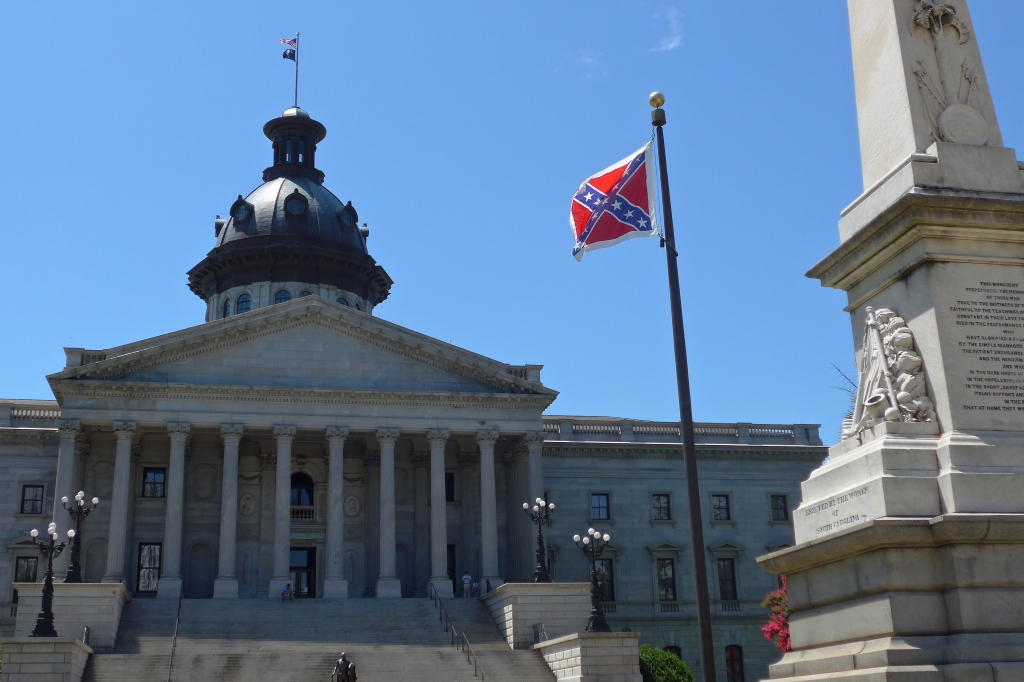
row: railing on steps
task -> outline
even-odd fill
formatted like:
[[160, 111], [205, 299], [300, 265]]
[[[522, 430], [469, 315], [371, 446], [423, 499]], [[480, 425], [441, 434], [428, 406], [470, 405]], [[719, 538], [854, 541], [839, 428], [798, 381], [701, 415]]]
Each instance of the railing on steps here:
[[439, 621], [443, 624], [446, 634], [450, 634], [452, 645], [459, 650], [466, 651], [467, 663], [473, 662], [474, 667], [474, 677], [479, 677], [482, 682], [486, 680], [484, 671], [471, 647], [465, 631], [460, 636], [442, 601], [433, 584], [429, 584], [428, 592], [434, 605], [439, 609]]
[[174, 632], [172, 638], [172, 643], [168, 666], [167, 682], [171, 682], [172, 667], [176, 646], [176, 642], [180, 620], [180, 616], [183, 594], [179, 592], [179, 602], [178, 600]]

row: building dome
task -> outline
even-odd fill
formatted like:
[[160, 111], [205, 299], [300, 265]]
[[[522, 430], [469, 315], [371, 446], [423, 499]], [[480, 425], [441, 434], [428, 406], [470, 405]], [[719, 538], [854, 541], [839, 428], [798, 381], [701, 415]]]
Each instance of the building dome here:
[[[343, 202], [323, 186], [324, 174], [315, 167], [316, 145], [326, 137], [326, 128], [303, 110], [293, 106], [264, 126], [264, 134], [272, 141], [273, 164], [262, 172], [264, 183], [244, 197], [240, 194], [230, 207], [227, 218], [215, 221], [216, 247], [188, 273], [190, 290], [208, 302], [208, 321], [303, 295], [317, 295], [369, 312], [388, 296], [392, 280], [367, 251], [368, 227], [359, 225], [357, 213], [351, 202]], [[244, 295], [244, 311], [242, 302], [230, 303]]]

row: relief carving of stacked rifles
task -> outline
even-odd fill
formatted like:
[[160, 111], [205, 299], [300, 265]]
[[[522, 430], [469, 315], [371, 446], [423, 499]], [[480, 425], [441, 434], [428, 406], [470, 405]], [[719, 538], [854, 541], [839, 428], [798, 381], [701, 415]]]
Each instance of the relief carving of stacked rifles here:
[[925, 375], [920, 355], [915, 351], [913, 334], [904, 320], [891, 310], [868, 308], [863, 344], [863, 354], [859, 370], [859, 382], [853, 416], [844, 422], [843, 439], [857, 435], [877, 421], [930, 422], [936, 419], [933, 401], [927, 396]]

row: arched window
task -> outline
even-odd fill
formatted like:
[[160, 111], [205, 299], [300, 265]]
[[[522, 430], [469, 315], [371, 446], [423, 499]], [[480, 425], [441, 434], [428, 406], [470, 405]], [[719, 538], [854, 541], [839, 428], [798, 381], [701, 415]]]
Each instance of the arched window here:
[[299, 293], [299, 297], [303, 297], [310, 296], [313, 294], [308, 290], [304, 290]]
[[286, 151], [285, 160], [288, 164], [292, 162], [292, 140], [288, 139], [286, 142]]
[[356, 310], [361, 311], [362, 311], [362, 308], [360, 303], [358, 301], [355, 305]]
[[236, 314], [248, 313], [251, 309], [251, 297], [247, 294], [243, 294], [238, 297], [236, 304]]
[[351, 305], [350, 304], [347, 298], [343, 297], [339, 297], [336, 301], [337, 303], [347, 307]]
[[291, 294], [286, 290], [282, 289], [277, 292], [275, 296], [275, 303], [282, 303], [287, 302], [291, 300]]
[[729, 682], [744, 682], [744, 677], [743, 656], [742, 647], [737, 645], [730, 645], [725, 648], [727, 680]]
[[291, 507], [312, 507], [314, 496], [314, 485], [310, 476], [300, 472], [292, 474], [291, 479]]
[[231, 304], [230, 299], [225, 299], [223, 306], [223, 313], [222, 317], [226, 317], [230, 316], [231, 308]]

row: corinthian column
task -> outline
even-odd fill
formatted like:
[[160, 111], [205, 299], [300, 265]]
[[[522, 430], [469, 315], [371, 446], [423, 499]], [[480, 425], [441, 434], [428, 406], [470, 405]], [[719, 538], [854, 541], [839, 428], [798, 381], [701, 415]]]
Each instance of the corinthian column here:
[[290, 503], [291, 451], [293, 439], [296, 433], [296, 426], [279, 426], [272, 429], [277, 442], [273, 559], [273, 570], [268, 593], [270, 599], [280, 598], [280, 593], [290, 581], [289, 566], [291, 512]]
[[395, 446], [400, 434], [399, 429], [378, 429], [376, 438], [380, 444], [381, 452], [380, 497], [380, 542], [379, 575], [377, 581], [376, 598], [401, 598], [401, 584], [396, 575], [395, 560], [395, 465], [394, 458]]
[[494, 461], [494, 445], [500, 434], [496, 431], [481, 431], [476, 435], [480, 450], [481, 468], [481, 524], [482, 558], [481, 592], [486, 591], [488, 580], [492, 589], [501, 585], [502, 581], [498, 573], [497, 525], [496, 510], [496, 491]]
[[223, 470], [218, 572], [214, 586], [214, 598], [238, 599], [238, 581], [236, 575], [237, 509], [239, 444], [244, 432], [243, 425], [221, 425], [224, 459]]
[[544, 437], [543, 432], [529, 432], [524, 435], [523, 440], [528, 449], [529, 491], [528, 503], [532, 506], [537, 498], [544, 498], [544, 487], [542, 449]]
[[327, 428], [327, 437], [329, 445], [329, 455], [328, 508], [326, 534], [326, 570], [323, 594], [324, 598], [333, 599], [348, 599], [348, 586], [344, 569], [344, 444], [349, 432], [349, 428]]
[[106, 573], [102, 581], [108, 583], [119, 583], [124, 581], [127, 537], [127, 520], [130, 510], [130, 479], [132, 440], [136, 427], [135, 422], [113, 422], [113, 428], [117, 441], [116, 446], [114, 480], [113, 479]]
[[453, 586], [451, 578], [448, 574], [447, 559], [447, 507], [445, 489], [445, 447], [450, 435], [449, 430], [428, 430], [427, 437], [431, 449], [430, 472], [430, 503], [431, 573], [430, 581], [439, 595], [446, 596], [453, 594]]
[[[70, 518], [67, 511], [62, 507], [61, 497], [67, 497], [73, 499], [75, 494], [74, 488], [76, 459], [75, 442], [81, 428], [80, 422], [76, 420], [59, 420], [57, 424], [59, 439], [59, 446], [56, 477], [54, 493], [53, 520], [57, 525], [58, 537], [65, 538], [70, 525]], [[54, 571], [56, 576], [63, 576], [66, 572], [70, 555], [69, 551], [63, 553], [54, 560]]]
[[183, 522], [183, 499], [185, 468], [185, 445], [190, 432], [190, 424], [172, 423], [167, 425], [170, 442], [170, 455], [166, 483], [165, 531], [162, 549], [161, 567], [157, 593], [157, 599], [178, 599], [181, 593], [182, 584], [181, 573], [181, 553]]

